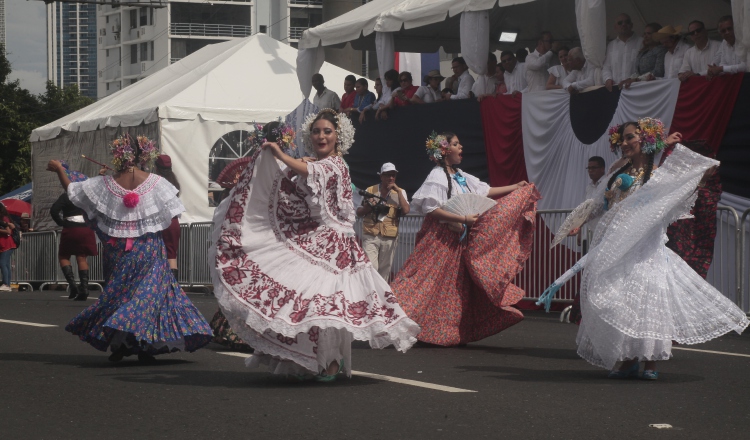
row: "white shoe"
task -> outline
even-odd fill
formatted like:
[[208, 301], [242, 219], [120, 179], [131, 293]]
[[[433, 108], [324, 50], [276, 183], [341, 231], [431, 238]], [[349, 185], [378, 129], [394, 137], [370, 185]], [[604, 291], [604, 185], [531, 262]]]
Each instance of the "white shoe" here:
[[0, 286], [0, 291], [12, 291], [12, 289], [8, 286], [3, 284], [3, 285]]

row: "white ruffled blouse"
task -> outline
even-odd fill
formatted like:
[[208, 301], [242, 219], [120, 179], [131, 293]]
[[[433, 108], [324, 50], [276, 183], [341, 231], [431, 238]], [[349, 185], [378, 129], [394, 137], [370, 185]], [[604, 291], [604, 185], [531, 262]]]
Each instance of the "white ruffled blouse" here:
[[[437, 166], [430, 172], [425, 181], [417, 191], [412, 198], [411, 207], [417, 210], [414, 212], [425, 215], [442, 206], [448, 199], [448, 180], [445, 172], [442, 167]], [[465, 177], [468, 188], [470, 192], [484, 196], [488, 194], [490, 189], [489, 185], [483, 182], [476, 177], [460, 170], [461, 169], [455, 169]], [[451, 196], [463, 192], [457, 182], [453, 179]]]
[[[90, 220], [96, 222], [98, 228], [108, 236], [119, 238], [136, 238], [148, 233], [161, 231], [169, 227], [172, 219], [184, 212], [185, 208], [177, 196], [178, 190], [165, 179], [155, 174], [150, 174], [147, 179], [132, 191], [122, 187], [110, 176], [99, 176], [80, 182], [71, 182], [66, 190], [72, 203], [85, 211]], [[125, 206], [126, 195], [131, 205], [136, 198], [132, 193], [137, 195], [137, 203], [132, 207]]]

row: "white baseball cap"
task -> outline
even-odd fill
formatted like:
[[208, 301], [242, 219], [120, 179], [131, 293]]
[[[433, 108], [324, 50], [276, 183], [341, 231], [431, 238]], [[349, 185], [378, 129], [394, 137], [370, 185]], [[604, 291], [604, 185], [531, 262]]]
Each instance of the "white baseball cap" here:
[[394, 164], [389, 162], [390, 163], [384, 163], [381, 168], [380, 172], [376, 173], [379, 174], [379, 175], [386, 172], [390, 172], [393, 171], [398, 172]]

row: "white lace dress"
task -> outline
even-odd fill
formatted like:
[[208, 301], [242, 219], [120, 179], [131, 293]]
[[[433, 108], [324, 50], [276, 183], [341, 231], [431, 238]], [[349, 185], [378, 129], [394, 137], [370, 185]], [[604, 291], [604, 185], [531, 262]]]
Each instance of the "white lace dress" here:
[[705, 171], [719, 162], [693, 152], [679, 144], [674, 152], [643, 186], [637, 180], [625, 194], [616, 194], [607, 211], [603, 208], [604, 192], [608, 178], [604, 179], [593, 199], [587, 200], [570, 215], [557, 235], [561, 237], [590, 218], [603, 214], [592, 239], [592, 248], [580, 265], [585, 266], [581, 284], [581, 307], [583, 319], [577, 336], [578, 354], [593, 365], [611, 369], [620, 361], [633, 359], [646, 360], [668, 360], [671, 356], [672, 340], [685, 344], [702, 343], [734, 330], [740, 333], [748, 326], [748, 319], [741, 310], [694, 271], [676, 254], [665, 246], [667, 241], [666, 228], [677, 219], [688, 215], [696, 197], [695, 189]]
[[353, 339], [368, 341], [374, 349], [394, 345], [403, 352], [415, 343], [419, 328], [402, 310], [387, 284], [369, 262], [354, 235], [353, 224], [355, 219], [350, 178], [345, 162], [338, 156], [308, 164], [308, 179], [302, 179], [266, 150], [256, 153], [228, 198], [216, 209], [214, 237], [216, 245], [211, 251], [215, 264], [213, 275], [215, 293], [231, 327], [256, 352], [248, 361], [249, 366], [268, 365], [275, 374], [318, 373], [333, 361], [344, 359], [344, 370], [351, 375], [351, 343]]

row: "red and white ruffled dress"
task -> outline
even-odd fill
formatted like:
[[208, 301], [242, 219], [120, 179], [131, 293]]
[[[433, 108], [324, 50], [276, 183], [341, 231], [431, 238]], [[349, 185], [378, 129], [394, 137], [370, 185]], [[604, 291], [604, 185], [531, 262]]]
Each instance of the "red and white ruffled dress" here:
[[215, 211], [214, 246], [211, 251], [215, 260], [213, 279], [216, 297], [232, 328], [256, 353], [246, 361], [248, 366], [268, 365], [275, 374], [319, 373], [333, 361], [344, 361], [344, 370], [351, 375], [351, 343], [353, 339], [368, 341], [374, 349], [392, 345], [404, 352], [415, 343], [419, 328], [401, 309], [387, 283], [370, 264], [355, 237], [353, 227], [355, 218], [349, 172], [344, 160], [337, 156], [308, 164], [308, 177], [304, 180], [265, 150], [258, 152], [243, 173], [231, 194]]

